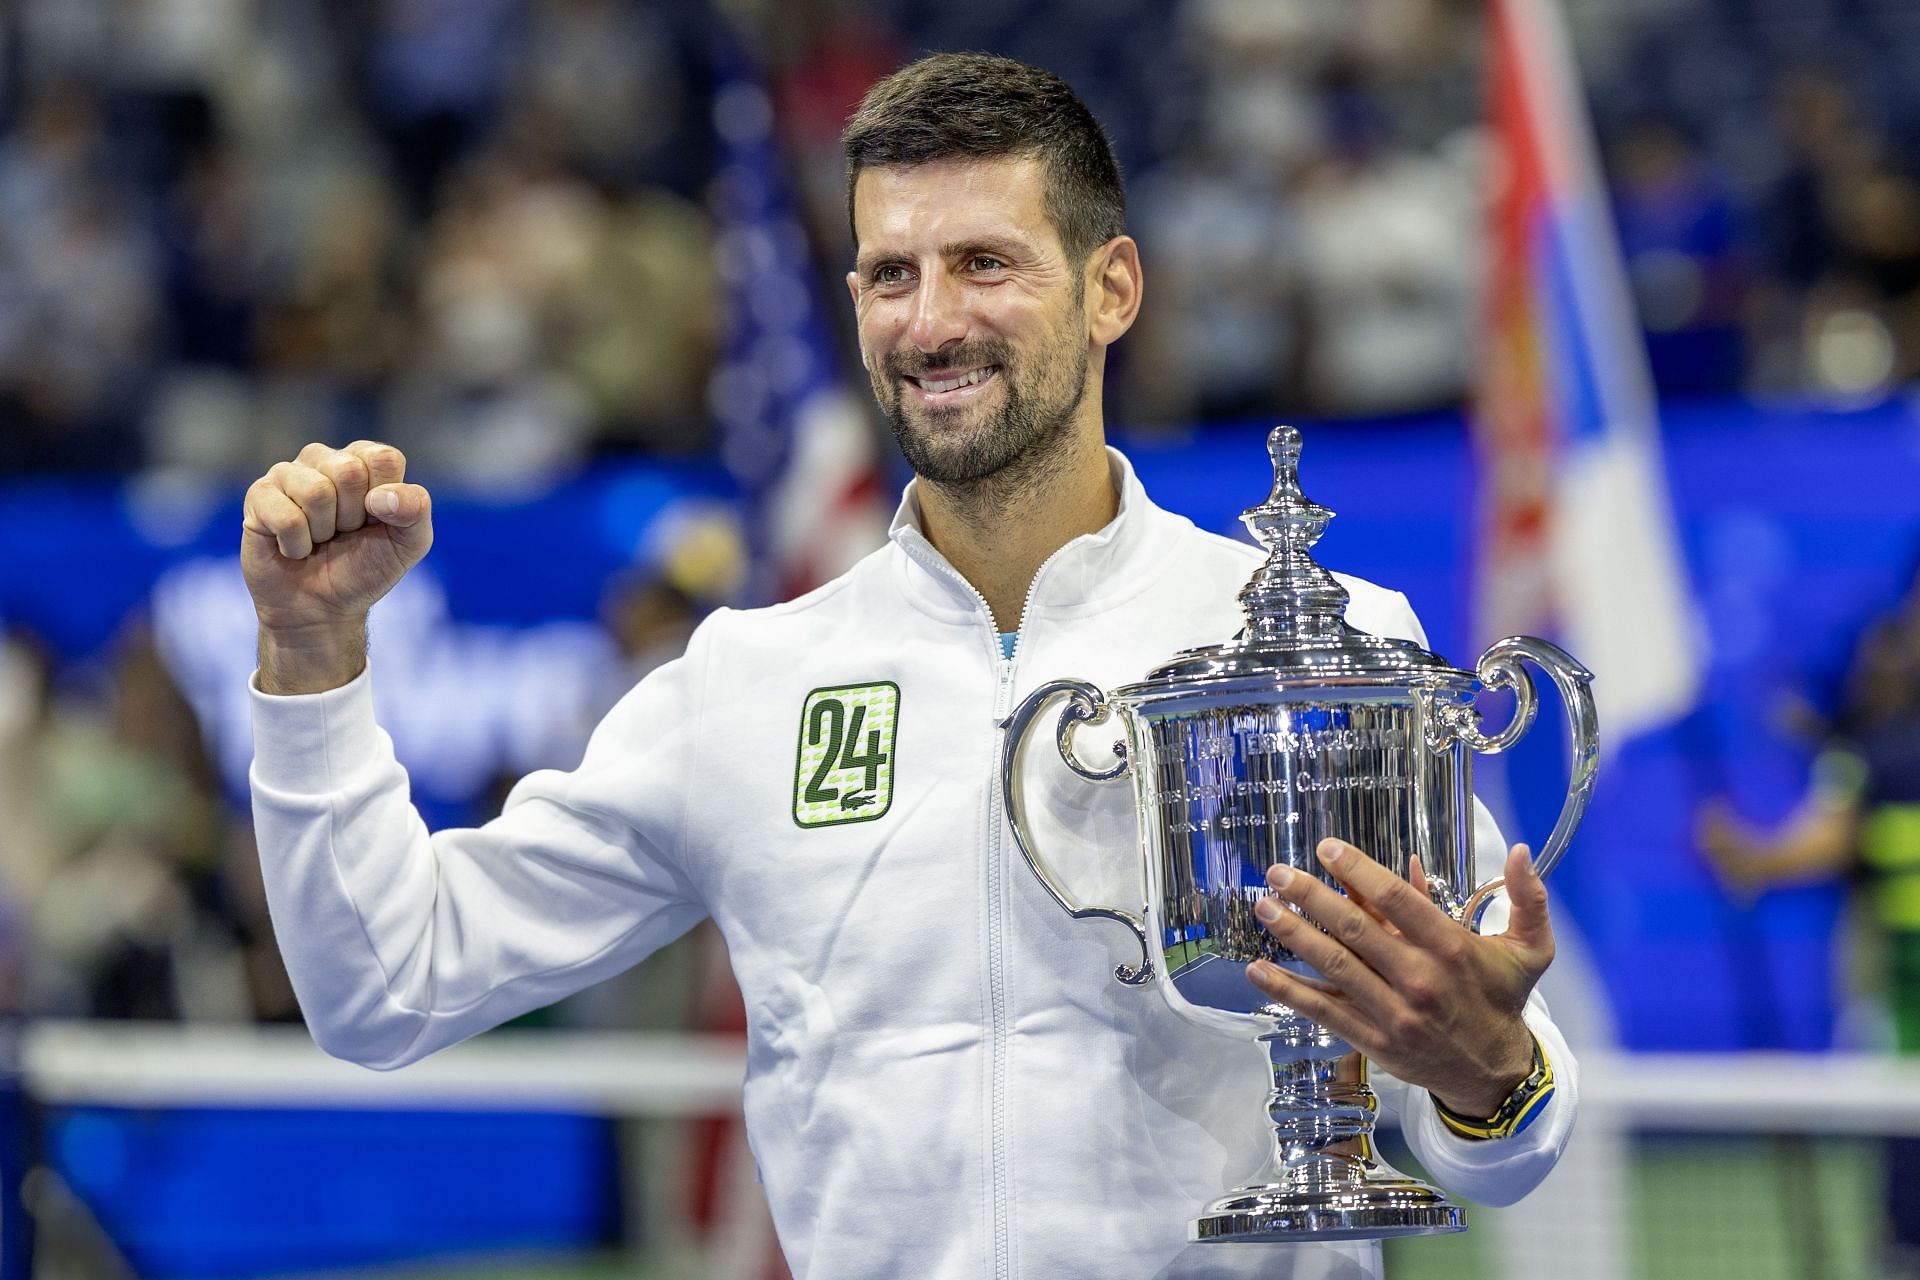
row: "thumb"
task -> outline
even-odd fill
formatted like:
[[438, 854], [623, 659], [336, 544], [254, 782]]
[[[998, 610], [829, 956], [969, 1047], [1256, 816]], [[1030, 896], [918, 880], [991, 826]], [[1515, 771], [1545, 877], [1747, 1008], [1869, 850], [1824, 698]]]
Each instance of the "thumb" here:
[[413, 561], [425, 554], [432, 541], [430, 494], [422, 485], [407, 483], [393, 483], [378, 486], [369, 491], [366, 501], [366, 509], [370, 517], [389, 528], [392, 541]]
[[1535, 868], [1529, 847], [1517, 843], [1510, 850], [1504, 870], [1506, 891], [1511, 903], [1506, 937], [1530, 950], [1542, 951], [1551, 958], [1554, 942], [1546, 888]]

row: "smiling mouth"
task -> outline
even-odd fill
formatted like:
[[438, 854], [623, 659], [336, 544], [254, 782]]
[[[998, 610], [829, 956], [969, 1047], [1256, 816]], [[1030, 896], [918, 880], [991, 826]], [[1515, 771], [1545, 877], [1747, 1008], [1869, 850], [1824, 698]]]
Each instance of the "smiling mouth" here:
[[919, 376], [907, 375], [907, 380], [927, 394], [940, 394], [979, 384], [988, 380], [998, 373], [998, 365], [985, 365], [961, 372], [943, 374], [939, 376]]

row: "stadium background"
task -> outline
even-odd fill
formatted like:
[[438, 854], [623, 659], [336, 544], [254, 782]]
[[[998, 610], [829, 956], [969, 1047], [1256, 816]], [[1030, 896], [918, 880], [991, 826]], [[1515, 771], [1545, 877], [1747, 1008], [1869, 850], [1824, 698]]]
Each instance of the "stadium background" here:
[[[244, 808], [250, 615], [231, 554], [245, 482], [310, 439], [395, 441], [439, 500], [434, 555], [376, 615], [387, 718], [433, 822], [480, 819], [514, 775], [575, 757], [592, 718], [714, 603], [771, 594], [807, 566], [808, 495], [897, 491], [898, 467], [863, 414], [839, 277], [848, 258], [836, 131], [866, 83], [918, 50], [984, 48], [1041, 63], [1073, 82], [1116, 139], [1151, 297], [1110, 381], [1116, 436], [1161, 502], [1223, 532], [1262, 488], [1261, 432], [1276, 419], [1306, 425], [1308, 493], [1339, 512], [1323, 560], [1408, 591], [1441, 653], [1471, 657], [1474, 463], [1467, 438], [1487, 250], [1482, 8], [1443, 0], [1055, 0], [1045, 3], [819, 0], [766, 6], [595, 0], [21, 0], [0, 9], [0, 859], [0, 981], [13, 1086], [0, 1137], [0, 1266], [43, 1276], [771, 1274], [727, 1118], [730, 1016], [712, 942], [700, 937], [499, 1037], [546, 1036], [503, 1072], [377, 1098], [333, 1077], [309, 1086], [275, 1025], [298, 1021], [267, 930]], [[1396, 1277], [1495, 1269], [1493, 1239], [1530, 1233], [1562, 1272], [1597, 1275], [1875, 1276], [1882, 1128], [1920, 1126], [1913, 1103], [1867, 1117], [1832, 1095], [1885, 1039], [1871, 995], [1856, 988], [1846, 884], [1729, 894], [1696, 847], [1697, 815], [1716, 796], [1759, 823], [1795, 808], [1864, 630], [1909, 591], [1920, 542], [1920, 76], [1920, 10], [1894, 0], [1569, 0], [1566, 6], [1661, 412], [1668, 487], [1694, 604], [1702, 696], [1683, 717], [1619, 745], [1555, 892], [1604, 999], [1621, 1066], [1682, 1063], [1620, 1107], [1629, 1147], [1594, 1250], [1591, 1223], [1545, 1219], [1395, 1251]], [[1547, 827], [1562, 768], [1545, 731], [1504, 778], [1522, 831]], [[1732, 1060], [1757, 1065], [1755, 1106], [1700, 1122]], [[598, 1092], [567, 1072], [625, 1064], [662, 1085]]]

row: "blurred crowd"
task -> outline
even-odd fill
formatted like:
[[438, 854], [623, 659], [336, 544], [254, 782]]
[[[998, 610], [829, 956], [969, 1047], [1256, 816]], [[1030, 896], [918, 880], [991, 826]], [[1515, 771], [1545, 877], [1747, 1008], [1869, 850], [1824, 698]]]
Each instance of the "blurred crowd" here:
[[[0, 5], [0, 472], [183, 472], [235, 483], [314, 439], [386, 438], [442, 484], [508, 496], [540, 490], [603, 454], [701, 455], [714, 447], [708, 386], [726, 326], [708, 194], [718, 147], [711, 109], [722, 41], [738, 37], [765, 68], [828, 312], [848, 326], [839, 276], [850, 256], [837, 137], [844, 116], [872, 80], [921, 49], [992, 49], [1050, 66], [1076, 85], [1112, 132], [1130, 180], [1132, 229], [1144, 245], [1152, 302], [1118, 356], [1115, 417], [1147, 427], [1227, 417], [1384, 415], [1458, 404], [1469, 392], [1476, 331], [1479, 234], [1489, 183], [1481, 100], [1481, 5], [1473, 0], [736, 0], [18, 0]], [[1869, 398], [1920, 375], [1920, 80], [1920, 8], [1906, 0], [1567, 0], [1657, 382], [1668, 395], [1783, 392]], [[0, 812], [7, 814], [0, 916], [0, 1005], [104, 1016], [296, 1017], [276, 962], [246, 825], [162, 645], [135, 628], [93, 680], [55, 681], [54, 657], [17, 635], [0, 652]], [[649, 579], [608, 609], [608, 650], [650, 665], [699, 612], [698, 593]]]
[[9, 636], [0, 647], [0, 811], [8, 815], [4, 851], [7, 895], [0, 932], [5, 941], [0, 981], [0, 1008], [124, 1018], [276, 1019], [297, 1016], [284, 975], [273, 958], [258, 875], [244, 827], [229, 820], [197, 722], [145, 633], [130, 634], [99, 689], [70, 696], [57, 692], [51, 657], [25, 636]]
[[[247, 675], [251, 668], [251, 607], [231, 563], [191, 560], [163, 577], [152, 602], [96, 661], [61, 663], [28, 629], [0, 629], [0, 918], [0, 1014], [234, 1022], [298, 1020], [300, 1014], [276, 948], [246, 805], [250, 741]], [[532, 769], [574, 767], [595, 722], [646, 672], [681, 653], [695, 624], [738, 576], [738, 548], [725, 529], [692, 527], [650, 567], [618, 576], [605, 586], [598, 620], [507, 631], [454, 621], [430, 570], [411, 575], [374, 616], [373, 637], [385, 672], [380, 713], [409, 769], [416, 803], [437, 827], [478, 822], [498, 812], [511, 785]], [[645, 1009], [685, 1002], [685, 990], [648, 994], [627, 982], [556, 1018], [630, 1027]]]
[[[720, 24], [745, 33], [768, 70], [832, 313], [848, 248], [836, 137], [846, 112], [871, 79], [921, 48], [990, 48], [1050, 65], [1078, 86], [1114, 134], [1133, 187], [1133, 228], [1145, 245], [1155, 301], [1120, 354], [1118, 417], [1147, 426], [1226, 416], [1387, 414], [1454, 404], [1467, 392], [1476, 332], [1478, 230], [1490, 179], [1480, 118], [1481, 6], [1473, 0], [979, 0], [964, 6], [893, 0], [20, 0], [0, 10], [0, 471], [172, 468], [241, 476], [315, 438], [383, 437], [404, 445], [447, 479], [504, 489], [537, 485], [604, 451], [698, 452], [712, 445], [706, 390], [724, 316], [715, 285], [706, 187], [716, 159], [710, 104]], [[1911, 163], [1920, 115], [1920, 11], [1902, 0], [1568, 0], [1637, 296], [1663, 391], [1875, 394], [1920, 372], [1920, 194]]]
[[0, 464], [14, 469], [180, 467], [239, 474], [310, 439], [393, 438], [453, 479], [506, 488], [553, 476], [598, 446], [684, 453], [704, 445], [703, 381], [714, 327], [706, 221], [698, 196], [707, 165], [698, 40], [672, 10], [608, 0], [393, 0], [347, 5], [294, 0], [32, 0], [6, 8], [10, 103], [0, 153]]

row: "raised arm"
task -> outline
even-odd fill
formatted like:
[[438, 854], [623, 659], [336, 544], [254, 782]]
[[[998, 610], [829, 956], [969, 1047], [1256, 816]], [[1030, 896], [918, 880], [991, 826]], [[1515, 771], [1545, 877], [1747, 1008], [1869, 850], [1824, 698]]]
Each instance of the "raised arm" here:
[[514, 789], [501, 816], [482, 827], [430, 834], [410, 802], [408, 780], [375, 716], [364, 638], [367, 609], [424, 555], [431, 537], [426, 491], [404, 482], [404, 459], [389, 447], [362, 442], [339, 451], [311, 445], [293, 464], [280, 464], [250, 490], [242, 556], [261, 625], [261, 667], [254, 684], [255, 759], [251, 775], [256, 832], [276, 935], [309, 1027], [327, 1052], [376, 1068], [395, 1067], [620, 971], [691, 926], [704, 914], [677, 849], [685, 769], [697, 717], [697, 662], [669, 663], [632, 692], [597, 730], [578, 770], [533, 774]]

